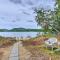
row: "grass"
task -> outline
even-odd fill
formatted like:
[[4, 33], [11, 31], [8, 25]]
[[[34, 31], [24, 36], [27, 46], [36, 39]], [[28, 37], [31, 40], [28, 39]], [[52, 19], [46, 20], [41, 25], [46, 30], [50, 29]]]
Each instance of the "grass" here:
[[16, 39], [12, 38], [0, 37], [0, 48], [9, 46], [13, 45], [16, 41], [17, 43]]
[[9, 56], [11, 47], [13, 44], [17, 42], [18, 41], [14, 38], [6, 37], [1, 37], [0, 35], [0, 60], [7, 60], [5, 59]]
[[[51, 34], [43, 35], [43, 36], [36, 37], [32, 39], [26, 40], [25, 41], [22, 41], [25, 48], [29, 51], [31, 52], [32, 56], [41, 56], [42, 55], [44, 57], [44, 56], [48, 58], [50, 58], [51, 57], [52, 60], [60, 60], [60, 51], [55, 51], [56, 49], [55, 47], [53, 51], [51, 49], [47, 49], [45, 48], [44, 41], [47, 40], [48, 38], [50, 38], [50, 37], [54, 37], [54, 36], [52, 36]], [[35, 44], [33, 44], [35, 42]], [[60, 37], [59, 37], [60, 38]], [[32, 43], [33, 42], [33, 43]], [[47, 60], [47, 59], [46, 60]]]
[[41, 45], [42, 46], [24, 46], [32, 55], [32, 57], [40, 56], [50, 58], [51, 56], [52, 60], [60, 60], [60, 53], [59, 55], [60, 51], [59, 52], [55, 52], [51, 50], [45, 48]]

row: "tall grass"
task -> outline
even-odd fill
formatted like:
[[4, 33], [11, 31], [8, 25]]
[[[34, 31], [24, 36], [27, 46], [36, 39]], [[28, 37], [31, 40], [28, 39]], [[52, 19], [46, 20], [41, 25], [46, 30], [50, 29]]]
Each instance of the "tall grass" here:
[[0, 37], [0, 47], [4, 47], [12, 45], [16, 42], [16, 39], [12, 38]]

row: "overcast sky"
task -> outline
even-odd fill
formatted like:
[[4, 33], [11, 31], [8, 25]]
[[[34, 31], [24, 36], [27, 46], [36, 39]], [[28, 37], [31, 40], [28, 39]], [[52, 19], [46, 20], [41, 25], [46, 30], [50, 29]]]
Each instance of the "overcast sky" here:
[[37, 28], [37, 23], [35, 21], [35, 16], [36, 14], [34, 12], [34, 8], [36, 8], [41, 7], [39, 8], [44, 7], [45, 9], [49, 9], [49, 8], [53, 9], [54, 7], [54, 1], [52, 0], [0, 0], [0, 28], [4, 28], [8, 29], [21, 27], [26, 28]]

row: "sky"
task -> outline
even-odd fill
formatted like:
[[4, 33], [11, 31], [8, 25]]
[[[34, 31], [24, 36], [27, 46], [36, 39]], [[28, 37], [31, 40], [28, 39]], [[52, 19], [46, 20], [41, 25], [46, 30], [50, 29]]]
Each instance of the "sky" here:
[[36, 14], [34, 12], [34, 8], [42, 8], [42, 7], [46, 9], [53, 9], [54, 7], [54, 2], [55, 4], [54, 0], [0, 0], [0, 29], [6, 29], [19, 28], [35, 28], [33, 29], [38, 28], [40, 27], [37, 27], [37, 22], [36, 24], [35, 18]]

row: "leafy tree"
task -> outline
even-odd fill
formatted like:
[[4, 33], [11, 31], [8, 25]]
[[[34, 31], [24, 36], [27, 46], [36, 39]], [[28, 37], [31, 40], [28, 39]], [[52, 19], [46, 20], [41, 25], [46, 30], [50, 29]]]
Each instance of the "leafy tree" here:
[[37, 14], [36, 19], [36, 20], [39, 26], [40, 25], [45, 31], [46, 29], [46, 33], [48, 29], [49, 31], [50, 27], [53, 32], [58, 32], [59, 34], [60, 30], [60, 0], [56, 0], [56, 2], [55, 6], [54, 11], [41, 9], [37, 9], [35, 10]]
[[35, 10], [37, 14], [36, 19], [35, 19], [38, 24], [39, 25], [43, 28], [41, 29], [44, 29], [45, 33], [50, 29], [50, 25], [52, 21], [51, 18], [51, 14], [52, 16], [51, 11], [52, 10], [48, 10], [40, 9], [39, 10]]
[[55, 18], [54, 25], [53, 25], [58, 31], [59, 33], [60, 31], [60, 0], [56, 0], [55, 9]]

